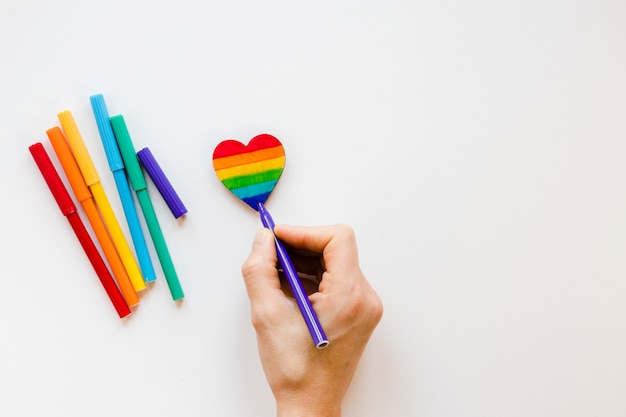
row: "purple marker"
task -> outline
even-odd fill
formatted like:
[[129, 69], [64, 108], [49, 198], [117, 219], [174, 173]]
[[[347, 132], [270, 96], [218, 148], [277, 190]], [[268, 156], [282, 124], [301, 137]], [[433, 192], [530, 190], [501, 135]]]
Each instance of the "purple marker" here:
[[147, 147], [136, 153], [139, 160], [156, 186], [175, 218], [178, 218], [187, 213], [187, 210], [165, 174], [148, 148]]
[[[329, 343], [309, 300], [294, 266], [282, 242], [274, 235], [277, 254], [278, 259], [282, 267], [290, 287], [307, 326], [315, 344], [318, 349], [325, 348]], [[262, 202], [258, 202], [258, 209], [262, 223], [267, 228], [274, 233], [273, 231], [275, 224], [271, 216], [264, 206]]]

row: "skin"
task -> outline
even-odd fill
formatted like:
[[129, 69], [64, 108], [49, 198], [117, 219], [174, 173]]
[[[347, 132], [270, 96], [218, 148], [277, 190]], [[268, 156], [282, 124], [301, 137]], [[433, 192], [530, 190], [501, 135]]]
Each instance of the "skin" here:
[[358, 363], [370, 337], [382, 316], [383, 310], [382, 302], [359, 268], [356, 239], [352, 227], [345, 225], [309, 227], [277, 225], [275, 235], [288, 246], [296, 269], [305, 277], [311, 303], [330, 342], [329, 346], [321, 350], [316, 349], [299, 310], [279, 274], [273, 234], [267, 229], [260, 229], [254, 240], [250, 254], [242, 266], [242, 273], [250, 301], [252, 323], [256, 331], [259, 354], [267, 380], [276, 400], [278, 417], [341, 417], [341, 405]]

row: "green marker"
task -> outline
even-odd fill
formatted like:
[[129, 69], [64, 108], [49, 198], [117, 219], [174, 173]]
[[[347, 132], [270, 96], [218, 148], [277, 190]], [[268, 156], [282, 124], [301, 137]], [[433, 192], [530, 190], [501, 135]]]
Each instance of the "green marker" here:
[[111, 125], [118, 144], [125, 167], [132, 187], [136, 193], [143, 213], [168, 285], [172, 296], [175, 301], [183, 298], [184, 294], [181, 286], [152, 204], [149, 196], [145, 179], [137, 158], [135, 150], [123, 117], [120, 115], [110, 117]]

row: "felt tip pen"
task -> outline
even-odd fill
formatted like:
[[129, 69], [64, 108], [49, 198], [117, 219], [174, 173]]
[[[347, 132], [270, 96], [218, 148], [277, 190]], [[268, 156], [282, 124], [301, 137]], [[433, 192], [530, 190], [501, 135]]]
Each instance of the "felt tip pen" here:
[[131, 186], [135, 191], [153, 242], [158, 257], [166, 279], [173, 300], [178, 300], [184, 298], [184, 294], [161, 229], [153, 206], [148, 193], [146, 181], [138, 161], [135, 149], [131, 139], [125, 122], [123, 116], [117, 115], [110, 118], [111, 125], [120, 150], [121, 154]]
[[114, 306], [120, 318], [128, 316], [131, 312], [122, 295], [115, 283], [96, 247], [78, 214], [77, 209], [72, 200], [59, 175], [52, 163], [46, 151], [41, 143], [35, 143], [28, 148], [56, 201], [63, 215], [67, 218], [106, 292]]
[[97, 171], [72, 115], [70, 111], [66, 110], [58, 114], [59, 121], [85, 181], [91, 192], [118, 252], [133, 286], [135, 292], [145, 289], [146, 285], [127, 241], [102, 185]]
[[149, 148], [145, 146], [145, 148], [137, 152], [137, 157], [162, 196], [175, 218], [179, 218], [188, 212], [187, 210], [171, 183], [158, 163]]
[[[317, 348], [320, 349], [327, 347], [329, 342], [320, 324], [316, 314], [294, 266], [282, 242], [274, 235], [276, 249], [278, 260], [282, 267], [297, 304]], [[274, 228], [275, 224], [270, 214], [262, 203], [258, 202], [258, 209], [262, 224], [274, 234]]]
[[139, 303], [139, 299], [133, 288], [130, 280], [113, 242], [99, 213], [90, 191], [85, 182], [63, 134], [59, 127], [55, 127], [47, 130], [47, 134], [64, 171], [77, 200], [81, 204], [107, 260], [116, 281], [124, 296], [129, 307], [133, 307]]
[[127, 223], [131, 236], [139, 264], [145, 281], [150, 282], [154, 281], [156, 277], [155, 271], [151, 261], [146, 241], [144, 237], [135, 205], [124, 169], [124, 164], [110, 124], [108, 111], [102, 94], [97, 94], [90, 97], [90, 101], [110, 169], [112, 171]]

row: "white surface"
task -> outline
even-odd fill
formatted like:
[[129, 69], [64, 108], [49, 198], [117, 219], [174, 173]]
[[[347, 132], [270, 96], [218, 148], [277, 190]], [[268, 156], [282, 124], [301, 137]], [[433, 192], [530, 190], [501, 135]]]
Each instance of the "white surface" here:
[[[260, 223], [252, 211], [236, 201], [217, 180], [211, 166], [211, 151], [219, 141], [230, 138], [246, 141], [260, 132], [275, 134], [287, 149], [287, 167], [267, 206], [278, 222], [312, 225], [347, 221], [357, 231], [363, 268], [385, 303], [385, 314], [366, 351], [345, 402], [344, 416], [609, 417], [626, 416], [626, 4], [623, 0], [475, 2], [358, 1], [301, 3], [285, 1], [3, 1], [0, 7], [0, 141], [2, 209], [2, 296], [0, 311], [0, 416], [272, 416], [275, 408], [259, 363], [240, 268]], [[123, 113], [137, 147], [150, 146], [190, 210], [185, 220], [175, 221], [152, 187], [156, 209], [187, 297], [180, 306], [172, 302], [160, 269], [158, 281], [142, 295], [142, 303], [129, 320], [118, 321], [68, 224], [58, 211], [26, 148], [38, 140], [51, 150], [44, 131], [57, 123], [56, 113], [68, 108], [74, 113], [118, 215], [123, 214], [91, 113], [88, 96], [103, 92], [111, 114]]]

